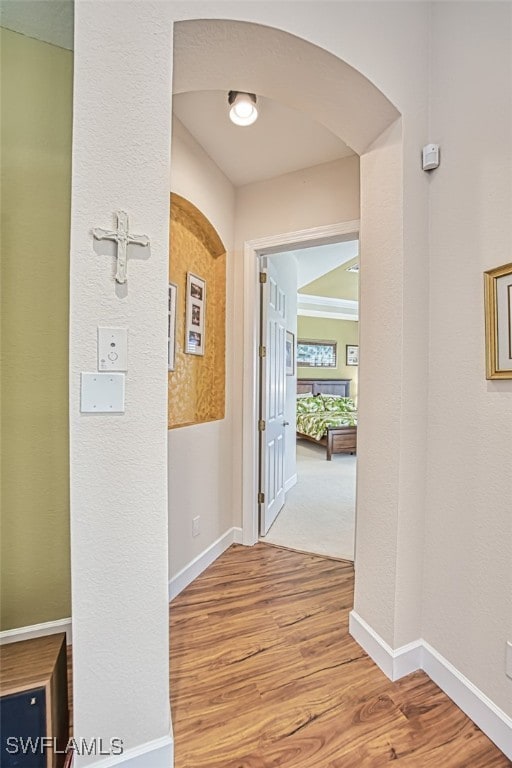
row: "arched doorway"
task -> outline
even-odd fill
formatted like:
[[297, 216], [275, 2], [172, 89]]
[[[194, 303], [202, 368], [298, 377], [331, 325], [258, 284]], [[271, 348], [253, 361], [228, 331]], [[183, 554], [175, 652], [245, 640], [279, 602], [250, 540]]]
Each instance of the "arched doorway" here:
[[[370, 81], [340, 58], [307, 41], [276, 28], [246, 22], [218, 20], [189, 20], [176, 23], [174, 37], [174, 92], [241, 89], [257, 93], [310, 113], [353, 148], [361, 156], [361, 266], [361, 342], [366, 352], [360, 364], [360, 408], [372, 416], [363, 420], [359, 431], [358, 526], [356, 609], [369, 616], [384, 601], [393, 614], [395, 572], [389, 574], [393, 587], [388, 591], [381, 573], [370, 565], [379, 546], [385, 546], [390, 553], [396, 550], [396, 512], [399, 496], [400, 452], [393, 448], [384, 453], [374, 450], [383, 434], [391, 447], [399, 445], [402, 390], [397, 384], [394, 369], [382, 350], [402, 346], [403, 315], [398, 305], [389, 306], [389, 296], [396, 293], [396, 279], [401, 280], [403, 268], [402, 123], [398, 110]], [[235, 466], [233, 496], [235, 509], [239, 503], [244, 521], [254, 516], [255, 435], [253, 429], [255, 393], [254, 322], [254, 259], [243, 255], [254, 233], [238, 231], [235, 240], [233, 267], [237, 294], [236, 315], [244, 317], [244, 333], [235, 333], [236, 360], [244, 373], [243, 382], [233, 379], [233, 396], [238, 404], [243, 403], [243, 417], [233, 434], [235, 456], [244, 458]], [[372, 409], [372, 403], [381, 402], [385, 392], [386, 409]], [[265, 231], [265, 235], [282, 236], [283, 231]], [[249, 533], [244, 541], [251, 544], [255, 537]], [[391, 323], [381, 321], [389, 313]]]
[[[74, 648], [77, 732], [104, 734], [116, 710], [116, 721], [130, 737], [125, 747], [149, 751], [168, 731], [167, 691], [161, 675], [166, 665], [167, 595], [163, 583], [167, 568], [166, 451], [166, 348], [162, 318], [166, 312], [168, 189], [170, 54], [173, 25], [175, 33], [175, 66], [179, 76], [180, 28], [206, 22], [183, 21], [198, 13], [193, 4], [127, 4], [120, 24], [118, 9], [94, 3], [78, 3], [76, 21], [74, 162], [72, 242], [71, 426], [73, 474], [71, 503]], [[243, 16], [271, 34], [282, 35], [275, 27], [285, 28], [325, 63], [325, 56], [341, 63], [340, 80], [327, 78], [327, 66], [312, 70], [300, 85], [296, 109], [309, 107], [335, 132], [341, 131], [362, 158], [361, 246], [365, 261], [364, 302], [380, 320], [360, 318], [366, 356], [361, 362], [361, 398], [373, 405], [385, 391], [387, 410], [372, 407], [360, 429], [361, 470], [371, 482], [360, 481], [356, 608], [393, 648], [418, 637], [418, 580], [408, 578], [419, 558], [416, 541], [403, 535], [421, 514], [421, 481], [407, 483], [403, 476], [422, 452], [422, 407], [411, 404], [422, 380], [424, 305], [416, 299], [424, 294], [420, 266], [422, 251], [419, 236], [404, 259], [404, 241], [426, 225], [418, 210], [403, 211], [411, 204], [403, 185], [419, 185], [403, 167], [403, 155], [415, 145], [425, 126], [424, 115], [415, 115], [416, 99], [388, 65], [378, 78], [375, 63], [380, 53], [368, 50], [382, 34], [391, 47], [394, 41], [384, 12], [373, 32], [356, 10], [334, 4], [319, 18], [312, 3], [293, 16], [264, 4], [247, 12], [241, 3], [230, 15]], [[79, 373], [91, 366], [91, 343], [99, 317], [107, 315], [138, 330], [130, 352], [130, 411], [127, 419], [118, 420], [108, 439], [96, 440], [95, 423], [79, 416]], [[127, 297], [119, 297], [105, 277], [104, 262], [91, 256], [90, 226], [106, 226], [113, 207], [121, 204], [137, 214], [133, 224], [152, 236], [150, 262], [132, 262]], [[360, 65], [385, 87], [394, 85], [409, 122], [404, 142], [398, 112], [364, 76], [341, 61], [350, 36], [366, 41]], [[192, 61], [181, 89], [195, 89], [204, 70], [203, 51], [208, 51], [209, 33], [190, 42]], [[372, 128], [359, 148], [350, 110], [336, 126], [328, 106], [349, 95], [359, 120]], [[144, 716], [116, 709], [116, 702], [128, 700], [134, 687], [143, 691]], [[126, 637], [126, 625], [138, 626], [137, 645], [151, 650], [135, 663], [134, 645]], [[262, 51], [271, 75], [281, 48], [268, 44]], [[242, 473], [237, 467], [233, 496], [242, 499]], [[100, 690], [88, 671], [96, 664], [103, 672]], [[239, 259], [233, 283], [241, 289], [245, 275]], [[290, 66], [288, 83], [297, 78], [301, 55]], [[229, 76], [231, 69], [215, 87], [237, 87]], [[218, 7], [202, 4], [203, 15], [219, 16]], [[112, 557], [120, 545], [130, 556], [129, 570], [123, 557]], [[332, 87], [320, 100], [318, 86], [324, 79]], [[269, 96], [282, 99], [281, 87], [275, 82]], [[141, 507], [152, 509], [142, 526], [139, 519]], [[207, 66], [212, 82], [199, 87], [213, 87], [213, 56]], [[239, 456], [243, 447], [241, 424], [237, 426]], [[221, 37], [214, 46], [229, 49], [230, 41]], [[254, 66], [248, 55], [240, 77]], [[398, 527], [407, 506], [406, 529]], [[333, 38], [328, 31], [346, 21]], [[241, 401], [241, 380], [234, 395]]]

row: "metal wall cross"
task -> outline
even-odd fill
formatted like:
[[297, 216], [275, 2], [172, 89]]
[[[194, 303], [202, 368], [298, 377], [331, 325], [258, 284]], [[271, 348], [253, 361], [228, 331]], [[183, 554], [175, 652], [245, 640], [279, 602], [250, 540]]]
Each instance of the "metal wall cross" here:
[[93, 229], [93, 235], [97, 240], [106, 239], [111, 240], [117, 243], [117, 266], [115, 280], [119, 283], [126, 283], [127, 279], [127, 246], [130, 244], [136, 244], [144, 246], [148, 246], [150, 242], [149, 238], [144, 235], [133, 235], [129, 233], [129, 226], [127, 213], [123, 211], [117, 211], [117, 231], [111, 231], [98, 228]]

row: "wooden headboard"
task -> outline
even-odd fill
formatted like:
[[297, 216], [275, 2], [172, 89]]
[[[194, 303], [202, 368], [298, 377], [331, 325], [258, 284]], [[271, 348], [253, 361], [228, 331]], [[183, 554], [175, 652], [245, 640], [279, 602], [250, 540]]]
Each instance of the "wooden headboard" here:
[[351, 380], [333, 379], [297, 379], [297, 394], [304, 394], [309, 393], [313, 395], [324, 394], [329, 394], [338, 395], [346, 397], [350, 397], [350, 388]]

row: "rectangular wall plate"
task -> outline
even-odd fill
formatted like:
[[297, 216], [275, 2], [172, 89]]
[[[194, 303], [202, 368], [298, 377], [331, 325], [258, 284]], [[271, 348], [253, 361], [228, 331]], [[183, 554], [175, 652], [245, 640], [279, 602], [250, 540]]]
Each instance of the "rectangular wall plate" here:
[[127, 371], [128, 357], [127, 347], [128, 337], [128, 332], [127, 328], [110, 327], [98, 327], [98, 371]]
[[82, 413], [123, 413], [125, 410], [125, 373], [92, 373], [82, 372], [81, 377], [81, 407], [80, 409]]

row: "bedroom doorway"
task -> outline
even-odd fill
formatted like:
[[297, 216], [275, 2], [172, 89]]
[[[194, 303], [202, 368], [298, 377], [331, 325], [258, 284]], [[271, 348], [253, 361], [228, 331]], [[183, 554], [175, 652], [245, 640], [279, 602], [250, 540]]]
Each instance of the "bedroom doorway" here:
[[[278, 251], [259, 252], [260, 296], [258, 311], [259, 343], [259, 410], [258, 414], [259, 454], [259, 537], [265, 542], [302, 551], [349, 560], [354, 560], [357, 418], [358, 288], [359, 252], [357, 232], [327, 243], [310, 241], [301, 247], [283, 245]], [[282, 354], [282, 365], [275, 357]]]

